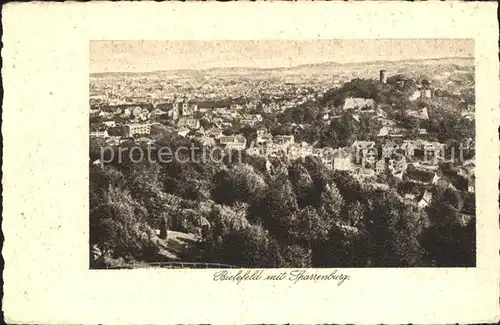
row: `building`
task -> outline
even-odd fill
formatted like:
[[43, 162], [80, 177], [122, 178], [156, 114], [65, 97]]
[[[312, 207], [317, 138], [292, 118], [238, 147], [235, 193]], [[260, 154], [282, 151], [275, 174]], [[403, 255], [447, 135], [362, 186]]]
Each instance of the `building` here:
[[336, 170], [344, 171], [348, 171], [352, 170], [352, 164], [349, 156], [346, 157], [335, 157], [333, 160], [333, 169]]
[[124, 126], [124, 135], [127, 137], [132, 137], [135, 135], [141, 135], [150, 134], [151, 130], [151, 124], [149, 123], [135, 123], [131, 124], [128, 124]]
[[223, 137], [223, 133], [222, 129], [217, 128], [213, 128], [206, 131], [205, 135], [216, 139], [221, 137], [222, 135]]
[[214, 138], [204, 135], [202, 136], [201, 136], [199, 140], [202, 145], [205, 146], [215, 146], [216, 143]]
[[257, 122], [252, 119], [240, 119], [239, 121], [240, 125], [247, 126], [251, 126], [251, 127], [255, 126], [256, 123]]
[[171, 115], [173, 120], [177, 120], [181, 117], [192, 116], [198, 111], [198, 105], [194, 103], [191, 103], [187, 101], [177, 101], [177, 100], [172, 103], [172, 111]]
[[427, 129], [423, 128], [420, 128], [417, 130], [419, 136], [420, 135], [426, 135], [428, 134]]
[[296, 159], [312, 155], [313, 151], [311, 146], [307, 143], [305, 142], [300, 143], [302, 144], [293, 144], [288, 147], [288, 156], [291, 160]]
[[433, 158], [435, 159], [439, 159], [444, 157], [445, 155], [445, 145], [441, 143], [437, 142], [426, 142], [423, 147], [424, 153], [424, 157], [427, 161]]
[[380, 82], [384, 84], [388, 83], [387, 82], [387, 76], [386, 72], [388, 71], [385, 70], [380, 70]]
[[114, 121], [103, 121], [105, 122], [101, 122], [108, 127], [116, 127], [116, 122]]
[[259, 129], [255, 132], [257, 133], [256, 142], [257, 144], [261, 144], [268, 143], [272, 142], [272, 136], [266, 129], [262, 128], [263, 129]]
[[222, 146], [226, 149], [231, 150], [244, 150], [246, 147], [246, 139], [244, 136], [240, 135], [236, 135], [232, 136], [223, 136], [218, 139], [219, 144]]
[[90, 132], [90, 137], [97, 138], [103, 138], [108, 137], [108, 133], [105, 129], [105, 131], [96, 131]]
[[375, 147], [375, 142], [371, 141], [358, 141], [358, 140], [354, 142], [352, 146], [353, 151], [356, 152], [365, 149], [371, 149]]
[[432, 192], [431, 192], [427, 189], [426, 189], [422, 197], [417, 204], [419, 208], [424, 208], [430, 205], [432, 201]]
[[391, 171], [392, 175], [400, 172], [404, 172], [407, 168], [408, 164], [407, 165], [406, 157], [402, 156], [401, 156], [396, 159], [397, 158], [392, 158], [388, 160], [387, 168]]
[[343, 110], [347, 110], [354, 109], [361, 111], [374, 111], [376, 104], [375, 106], [375, 101], [372, 99], [358, 98], [348, 97], [350, 98], [346, 98], [344, 103]]
[[294, 136], [292, 135], [276, 135], [273, 139], [273, 143], [279, 146], [287, 147], [293, 144], [294, 142]]
[[391, 127], [387, 126], [383, 126], [379, 131], [378, 135], [376, 136], [380, 137], [397, 138], [402, 138], [403, 136], [403, 130], [400, 128]]
[[410, 101], [423, 100], [431, 99], [433, 96], [433, 92], [432, 90], [428, 85], [417, 90], [411, 95], [408, 98]]
[[387, 169], [387, 165], [385, 161], [385, 159], [380, 159], [380, 160], [376, 162], [375, 166], [375, 170], [377, 174], [381, 174], [385, 172]]
[[407, 111], [407, 114], [410, 116], [421, 119], [425, 120], [429, 119], [429, 116], [427, 107], [423, 107], [423, 108], [412, 110]]
[[351, 148], [353, 155], [353, 160], [357, 163], [363, 163], [367, 162], [375, 163], [376, 158], [377, 154], [377, 150], [375, 147], [375, 142], [371, 141], [355, 141]]
[[178, 127], [181, 128], [185, 127], [191, 129], [199, 129], [200, 127], [200, 123], [198, 119], [196, 119], [183, 117], [181, 118], [180, 118], [177, 124]]
[[177, 132], [178, 134], [179, 135], [184, 137], [187, 136], [187, 135], [191, 130], [186, 127], [183, 127], [179, 128]]
[[192, 116], [198, 109], [198, 105], [193, 103], [185, 102], [182, 103], [181, 116]]
[[395, 143], [391, 141], [385, 143], [382, 148], [382, 158], [389, 158], [393, 156], [399, 148], [399, 146]]
[[152, 117], [165, 115], [168, 113], [164, 111], [157, 108], [155, 109], [148, 114], [149, 119], [150, 118]]
[[414, 168], [410, 169], [407, 169], [404, 173], [404, 179], [411, 182], [424, 185], [428, 185], [432, 183], [436, 175], [435, 174], [435, 173], [419, 169]]

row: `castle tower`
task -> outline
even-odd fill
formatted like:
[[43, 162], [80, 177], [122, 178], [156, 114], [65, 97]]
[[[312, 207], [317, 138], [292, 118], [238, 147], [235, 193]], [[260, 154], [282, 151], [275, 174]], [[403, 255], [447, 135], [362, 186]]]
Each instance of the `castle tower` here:
[[179, 102], [175, 101], [173, 103], [172, 115], [172, 119], [175, 121], [177, 121], [179, 118]]
[[388, 83], [387, 82], [387, 79], [386, 70], [380, 70], [380, 82], [384, 84]]

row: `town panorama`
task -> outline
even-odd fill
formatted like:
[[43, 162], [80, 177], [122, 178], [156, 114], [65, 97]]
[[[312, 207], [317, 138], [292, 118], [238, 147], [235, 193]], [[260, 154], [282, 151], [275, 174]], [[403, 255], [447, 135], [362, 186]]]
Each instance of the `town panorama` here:
[[354, 63], [321, 63], [282, 68], [223, 68], [172, 70], [145, 72], [92, 73], [90, 78], [89, 142], [90, 268], [166, 267], [172, 268], [430, 267], [476, 266], [475, 179], [475, 90], [473, 58], [444, 58]]

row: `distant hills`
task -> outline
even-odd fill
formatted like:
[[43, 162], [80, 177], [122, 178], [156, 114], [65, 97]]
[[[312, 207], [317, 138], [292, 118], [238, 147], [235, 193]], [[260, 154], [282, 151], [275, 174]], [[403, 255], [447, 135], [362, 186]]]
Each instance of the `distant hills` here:
[[202, 69], [159, 70], [147, 72], [109, 72], [91, 73], [90, 75], [94, 77], [117, 76], [117, 75], [128, 76], [172, 74], [180, 75], [184, 74], [188, 75], [199, 74], [225, 74], [278, 73], [325, 73], [340, 72], [355, 69], [386, 69], [391, 74], [390, 70], [401, 69], [412, 66], [434, 66], [438, 65], [446, 66], [469, 67], [474, 66], [474, 58], [462, 57], [455, 57], [451, 58], [412, 59], [393, 61], [378, 61], [356, 62], [345, 63], [333, 62], [316, 63], [287, 67], [266, 68], [244, 67], [218, 67]]

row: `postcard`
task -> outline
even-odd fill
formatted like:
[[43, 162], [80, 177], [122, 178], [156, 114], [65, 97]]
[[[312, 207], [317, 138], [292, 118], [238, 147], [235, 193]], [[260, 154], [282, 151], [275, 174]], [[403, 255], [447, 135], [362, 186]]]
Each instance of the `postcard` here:
[[499, 106], [498, 24], [493, 4], [451, 3], [153, 3], [105, 3], [11, 3], [3, 8], [2, 74], [4, 79], [3, 154], [4, 311], [8, 322], [53, 324], [304, 323], [461, 323], [497, 321], [499, 314], [498, 140]]

